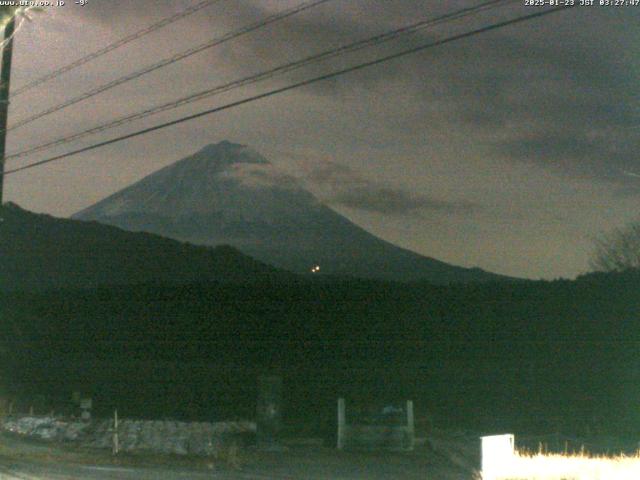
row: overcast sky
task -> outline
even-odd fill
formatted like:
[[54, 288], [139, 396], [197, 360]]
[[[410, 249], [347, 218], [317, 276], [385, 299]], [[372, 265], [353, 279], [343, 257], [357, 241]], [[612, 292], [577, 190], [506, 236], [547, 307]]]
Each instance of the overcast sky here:
[[[593, 7], [576, 8], [437, 48], [210, 116], [6, 178], [6, 199], [34, 211], [65, 217], [206, 145], [226, 139], [253, 147], [278, 167], [299, 177], [316, 195], [361, 226], [393, 243], [444, 261], [529, 278], [573, 277], [587, 270], [594, 236], [638, 218], [640, 167], [638, 143], [640, 139], [640, 7]], [[9, 153], [304, 56], [478, 2], [409, 0], [336, 0], [194, 56], [9, 133]], [[177, 0], [90, 0], [84, 8], [71, 1], [36, 15], [17, 33], [11, 88], [17, 88], [39, 76], [197, 2]], [[299, 2], [285, 0], [221, 0], [214, 5], [12, 100], [10, 124], [114, 79]], [[366, 51], [152, 117], [60, 148], [7, 164], [9, 168], [224, 103], [340, 67], [536, 10], [514, 1], [510, 6], [429, 30], [378, 49]]]

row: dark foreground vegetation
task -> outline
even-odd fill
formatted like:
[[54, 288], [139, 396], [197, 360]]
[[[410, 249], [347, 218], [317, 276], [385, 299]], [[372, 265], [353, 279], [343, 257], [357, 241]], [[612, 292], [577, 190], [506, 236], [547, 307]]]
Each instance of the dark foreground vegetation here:
[[284, 378], [286, 420], [317, 432], [333, 430], [336, 397], [345, 395], [352, 403], [414, 399], [418, 418], [430, 417], [435, 423], [491, 431], [559, 432], [637, 434], [640, 429], [640, 287], [639, 272], [589, 275], [573, 281], [502, 283], [437, 287], [426, 284], [401, 284], [339, 279], [295, 279], [258, 282], [248, 285], [215, 282], [178, 285], [148, 284], [39, 292], [7, 292], [0, 294], [3, 376], [9, 388], [20, 394], [46, 394], [66, 401], [74, 389], [92, 394], [98, 413], [107, 414], [115, 405], [127, 416], [208, 419], [254, 416], [257, 374], [278, 371]]

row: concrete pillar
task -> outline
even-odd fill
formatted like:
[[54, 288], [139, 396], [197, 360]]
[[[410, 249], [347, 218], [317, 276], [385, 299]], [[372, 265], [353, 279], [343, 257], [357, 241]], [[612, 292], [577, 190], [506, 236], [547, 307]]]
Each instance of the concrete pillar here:
[[338, 398], [337, 410], [337, 449], [342, 450], [344, 447], [344, 440], [346, 424], [345, 399], [343, 398]]
[[414, 415], [413, 400], [407, 400], [406, 405], [407, 424], [408, 434], [408, 443], [407, 448], [412, 451], [414, 447], [415, 437], [415, 428]]
[[112, 442], [113, 440], [112, 451], [112, 455], [118, 455], [120, 447], [119, 446], [119, 423], [118, 412], [116, 408], [114, 411], [114, 420], [113, 435]]
[[257, 423], [257, 443], [259, 448], [270, 449], [279, 448], [279, 443], [282, 426], [282, 377], [275, 375], [264, 375], [259, 377], [258, 382]]

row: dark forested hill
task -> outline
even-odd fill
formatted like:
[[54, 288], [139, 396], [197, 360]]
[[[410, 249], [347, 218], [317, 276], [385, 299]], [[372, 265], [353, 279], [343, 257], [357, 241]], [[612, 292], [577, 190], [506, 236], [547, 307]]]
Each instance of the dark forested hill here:
[[146, 285], [29, 294], [17, 293], [0, 295], [3, 330], [21, 341], [4, 345], [12, 351], [9, 362], [36, 386], [47, 391], [70, 391], [77, 383], [93, 391], [99, 405], [125, 405], [133, 415], [208, 416], [225, 412], [253, 414], [256, 374], [277, 371], [284, 375], [288, 418], [305, 417], [305, 421], [331, 420], [336, 396], [357, 400], [413, 398], [418, 412], [445, 421], [493, 430], [575, 431], [589, 427], [640, 432], [640, 417], [635, 406], [640, 397], [640, 362], [637, 351], [640, 340], [640, 274], [632, 273], [587, 275], [574, 281], [505, 283], [441, 286], [330, 279], [321, 282], [306, 278], [244, 286], [216, 282], [174, 286]]
[[163, 238], [152, 234], [127, 232], [115, 227], [95, 223], [60, 219], [44, 215], [33, 214], [9, 203], [0, 209], [0, 290], [35, 290], [70, 287], [89, 288], [101, 285], [133, 284], [151, 282], [170, 284], [203, 281], [221, 281], [251, 283], [257, 280], [289, 278], [290, 274], [273, 268], [244, 255], [231, 247], [202, 247]]
[[230, 247], [198, 247], [148, 234], [127, 232], [114, 227], [36, 215], [7, 204], [0, 212], [0, 350], [2, 387], [18, 394], [66, 397], [77, 388], [94, 396], [98, 413], [117, 407], [130, 416], [205, 418], [254, 415], [256, 375], [273, 371], [284, 375], [288, 417], [321, 424], [332, 419], [335, 399], [341, 395], [355, 401], [414, 399], [418, 414], [495, 431], [535, 430], [543, 432], [604, 428], [640, 435], [640, 415], [636, 406], [640, 400], [640, 272], [590, 274], [573, 281], [503, 282], [442, 285], [294, 275], [257, 262]]

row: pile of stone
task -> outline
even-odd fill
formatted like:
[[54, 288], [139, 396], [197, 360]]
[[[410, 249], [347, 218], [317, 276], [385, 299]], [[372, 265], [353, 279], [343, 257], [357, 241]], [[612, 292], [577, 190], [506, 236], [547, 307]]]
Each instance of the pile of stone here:
[[28, 437], [51, 441], [73, 441], [79, 439], [85, 430], [90, 427], [90, 423], [77, 421], [65, 421], [54, 417], [44, 416], [25, 416], [23, 417], [6, 417], [2, 420], [1, 425], [3, 430], [9, 432]]
[[[256, 433], [256, 423], [241, 421], [211, 423], [207, 422], [149, 421], [124, 419], [119, 421], [118, 432], [119, 451], [129, 452], [142, 451], [158, 453], [184, 455], [215, 455], [220, 448], [226, 445], [244, 443]], [[5, 431], [27, 437], [54, 442], [73, 442], [90, 448], [109, 449], [113, 447], [114, 429], [112, 420], [94, 420], [88, 421], [68, 420], [52, 417], [21, 416], [5, 418], [0, 423], [1, 428]]]

